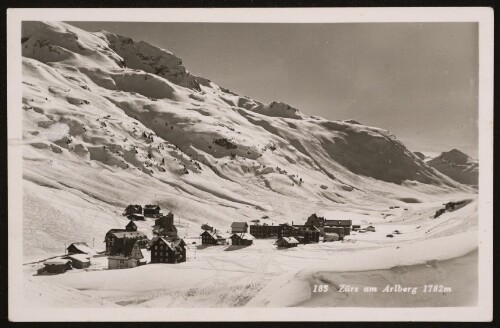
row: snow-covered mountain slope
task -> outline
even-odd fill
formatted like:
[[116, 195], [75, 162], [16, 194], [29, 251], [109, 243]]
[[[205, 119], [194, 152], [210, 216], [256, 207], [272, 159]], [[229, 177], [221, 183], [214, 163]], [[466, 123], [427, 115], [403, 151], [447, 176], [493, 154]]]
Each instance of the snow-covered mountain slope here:
[[[386, 204], [435, 200], [445, 193], [470, 193], [474, 191], [440, 173], [422, 161], [386, 130], [363, 125], [353, 121], [332, 121], [303, 114], [299, 110], [280, 102], [263, 103], [234, 93], [187, 71], [178, 57], [163, 49], [104, 31], [90, 33], [64, 23], [25, 22], [22, 29], [23, 83], [24, 192], [24, 251], [27, 256], [39, 252], [60, 252], [64, 242], [87, 241], [100, 245], [106, 229], [127, 224], [121, 213], [127, 204], [159, 203], [164, 211], [173, 210], [181, 232], [198, 233], [200, 223], [208, 223], [225, 230], [233, 220], [249, 221], [267, 215], [269, 222], [300, 221], [319, 209]], [[139, 228], [149, 233], [151, 222], [139, 223]]]
[[478, 185], [479, 164], [477, 160], [472, 158], [466, 154], [456, 149], [453, 149], [448, 152], [444, 152], [434, 158], [427, 161], [427, 164], [440, 172], [461, 183], [476, 186]]

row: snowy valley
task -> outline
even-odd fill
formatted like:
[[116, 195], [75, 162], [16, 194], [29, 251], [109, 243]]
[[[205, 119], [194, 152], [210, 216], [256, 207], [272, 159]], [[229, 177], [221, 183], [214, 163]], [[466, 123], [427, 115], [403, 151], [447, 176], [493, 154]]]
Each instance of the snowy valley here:
[[[430, 282], [434, 273], [447, 269], [454, 273], [460, 264], [443, 264], [439, 261], [464, 257], [467, 267], [476, 266], [477, 228], [477, 180], [455, 180], [445, 175], [446, 171], [416, 155], [388, 131], [351, 120], [333, 121], [309, 115], [278, 100], [267, 104], [239, 95], [187, 70], [178, 56], [152, 45], [104, 31], [90, 33], [65, 23], [47, 22], [24, 22], [22, 31], [23, 197], [23, 248], [26, 282], [25, 295], [36, 306], [171, 306], [187, 307], [264, 306], [330, 305], [331, 299], [312, 299], [309, 287], [322, 278], [338, 283], [334, 273], [392, 269], [411, 270], [412, 266], [427, 265]], [[122, 214], [128, 204], [158, 204], [164, 213], [173, 212], [178, 232], [188, 245], [188, 261], [174, 265], [155, 264], [122, 270], [106, 270], [106, 257], [95, 257], [89, 270], [74, 270], [61, 275], [37, 276], [38, 261], [62, 254], [71, 242], [85, 242], [100, 252], [105, 248], [104, 237], [108, 229], [124, 227], [129, 221]], [[313, 212], [330, 219], [350, 219], [353, 224], [377, 227], [374, 233], [353, 233], [340, 242], [300, 245], [294, 249], [277, 250], [271, 239], [259, 239], [251, 246], [235, 250], [227, 246], [200, 247], [201, 224], [207, 224], [228, 233], [232, 222], [288, 223], [303, 224]], [[151, 238], [154, 220], [136, 221], [137, 229]], [[447, 202], [463, 202], [464, 206], [434, 216]], [[458, 291], [467, 277], [454, 275], [450, 281]], [[473, 304], [476, 300], [458, 292], [459, 305]], [[371, 304], [349, 298], [336, 300], [336, 304]], [[403, 302], [405, 306], [422, 306], [418, 299], [410, 297]], [[359, 277], [359, 284], [368, 283], [369, 277]], [[402, 234], [387, 238], [396, 229]]]

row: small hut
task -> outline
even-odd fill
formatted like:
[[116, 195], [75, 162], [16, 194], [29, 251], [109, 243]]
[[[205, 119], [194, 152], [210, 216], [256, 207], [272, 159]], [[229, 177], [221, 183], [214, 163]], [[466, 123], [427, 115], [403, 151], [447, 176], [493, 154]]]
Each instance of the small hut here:
[[299, 242], [296, 238], [292, 237], [281, 237], [274, 243], [280, 248], [282, 247], [287, 248], [296, 247], [299, 243]]

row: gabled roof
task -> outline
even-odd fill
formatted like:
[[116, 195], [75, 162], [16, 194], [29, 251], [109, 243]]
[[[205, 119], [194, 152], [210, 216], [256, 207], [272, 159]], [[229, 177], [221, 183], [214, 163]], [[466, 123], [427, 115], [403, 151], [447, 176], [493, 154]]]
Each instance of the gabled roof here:
[[229, 238], [238, 238], [246, 240], [254, 240], [255, 238], [255, 237], [248, 233], [235, 233]]
[[145, 208], [150, 209], [160, 209], [160, 207], [161, 206], [157, 205], [147, 204], [149, 205], [145, 205], [144, 208], [147, 209]]
[[248, 226], [247, 222], [233, 222], [231, 225], [232, 228], [243, 228], [248, 227]]
[[226, 238], [223, 234], [218, 231], [217, 232], [213, 231], [209, 231], [205, 230], [200, 236], [206, 234], [210, 235], [212, 238], [217, 239], [226, 239]]
[[287, 243], [288, 244], [298, 244], [299, 242], [296, 238], [292, 237], [282, 237], [278, 239], [275, 244], [280, 242], [283, 241]]
[[158, 236], [153, 238], [150, 244], [151, 245], [153, 245], [160, 240], [164, 243], [172, 250], [178, 250], [182, 247], [183, 247], [187, 246], [183, 239], [179, 238], [175, 238], [159, 237]]
[[57, 258], [50, 259], [44, 262], [44, 265], [65, 265], [69, 262], [72, 262], [68, 259], [64, 259], [60, 257], [55, 257]]
[[134, 223], [135, 222], [131, 220], [126, 226], [127, 227], [136, 227], [137, 229], [137, 225]]
[[68, 249], [72, 246], [73, 246], [82, 253], [95, 255], [96, 253], [96, 251], [91, 248], [84, 242], [78, 242], [74, 243], [71, 243], [73, 244], [69, 245], [67, 249]]
[[131, 207], [138, 210], [143, 208], [142, 207], [141, 205], [134, 204], [136, 205], [129, 204], [131, 205], [129, 205], [126, 207], [127, 209]]
[[146, 234], [142, 233], [144, 232], [136, 231], [128, 231], [122, 230], [122, 231], [111, 233], [117, 238], [135, 239], [140, 238], [147, 238]]
[[[126, 258], [128, 258], [132, 256], [132, 252], [134, 247], [138, 242], [137, 240], [133, 239], [122, 239], [121, 241], [117, 241], [113, 246], [110, 251], [109, 255], [112, 256], [122, 256]], [[143, 258], [142, 251], [141, 253], [141, 259]]]

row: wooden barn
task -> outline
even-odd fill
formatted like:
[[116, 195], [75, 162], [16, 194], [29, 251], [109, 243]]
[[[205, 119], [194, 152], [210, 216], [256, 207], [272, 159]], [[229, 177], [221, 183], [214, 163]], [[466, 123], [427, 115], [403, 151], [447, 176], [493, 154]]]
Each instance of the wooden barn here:
[[232, 233], [247, 233], [248, 231], [248, 224], [245, 222], [233, 222], [231, 225], [231, 229]]
[[140, 265], [140, 260], [144, 258], [139, 245], [139, 241], [136, 239], [121, 239], [116, 242], [111, 249], [109, 253], [108, 260], [108, 269], [117, 269], [132, 268]]
[[283, 247], [285, 248], [296, 247], [299, 243], [299, 242], [296, 238], [292, 237], [280, 237], [275, 243], [279, 248]]
[[247, 233], [234, 233], [230, 238], [232, 242], [232, 245], [244, 246], [248, 246], [253, 244], [253, 240], [255, 239], [251, 234]]
[[82, 254], [95, 255], [96, 253], [97, 252], [90, 247], [84, 242], [77, 242], [69, 245], [66, 250], [68, 255], [77, 254]]
[[200, 235], [202, 239], [202, 245], [222, 245], [226, 244], [226, 237], [224, 236], [219, 232], [217, 230], [211, 231], [206, 230]]
[[186, 245], [183, 239], [178, 238], [154, 237], [150, 243], [151, 259], [151, 263], [180, 263], [186, 261]]
[[72, 265], [71, 260], [67, 259], [59, 258], [53, 258], [55, 259], [51, 259], [44, 262], [45, 270], [46, 272], [51, 273], [63, 273], [67, 271], [72, 269]]
[[141, 205], [128, 205], [125, 210], [124, 215], [138, 214], [142, 214], [143, 210]]
[[159, 205], [153, 205], [149, 204], [144, 206], [144, 213], [143, 213], [145, 217], [154, 217], [159, 216], [161, 215], [160, 210], [161, 210]]

